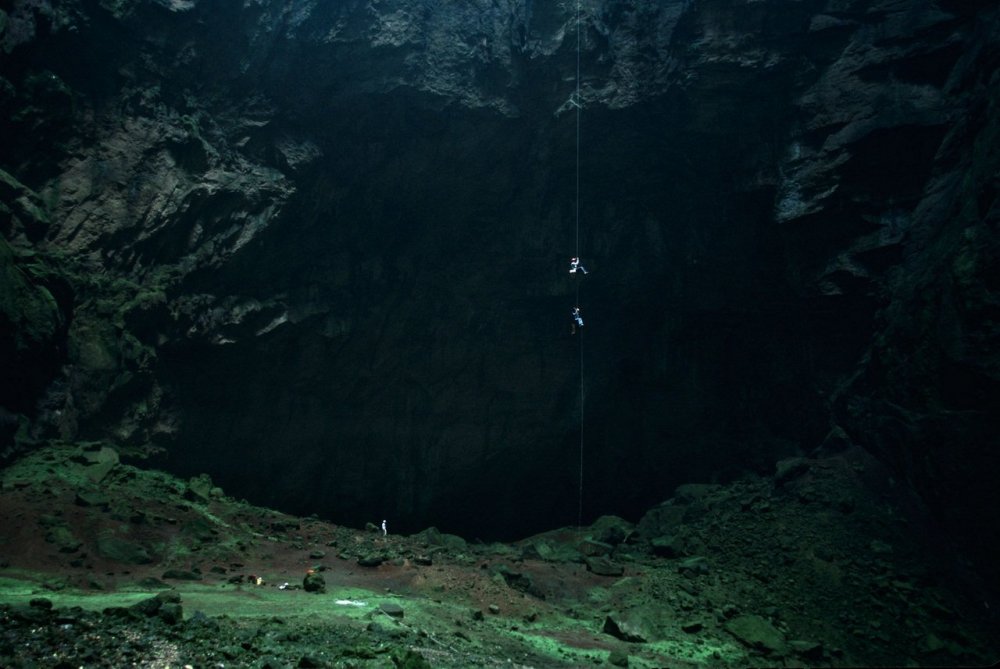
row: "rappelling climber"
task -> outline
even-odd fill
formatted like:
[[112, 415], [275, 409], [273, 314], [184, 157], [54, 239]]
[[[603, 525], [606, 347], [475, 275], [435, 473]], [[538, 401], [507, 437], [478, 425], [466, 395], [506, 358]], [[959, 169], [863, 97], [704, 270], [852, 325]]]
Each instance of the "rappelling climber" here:
[[580, 259], [577, 257], [573, 257], [570, 262], [570, 266], [569, 273], [576, 273], [579, 269], [583, 274], [587, 274], [587, 270], [580, 264]]
[[572, 333], [575, 334], [577, 326], [583, 328], [584, 322], [578, 306], [573, 308], [572, 315], [574, 322], [572, 329]]

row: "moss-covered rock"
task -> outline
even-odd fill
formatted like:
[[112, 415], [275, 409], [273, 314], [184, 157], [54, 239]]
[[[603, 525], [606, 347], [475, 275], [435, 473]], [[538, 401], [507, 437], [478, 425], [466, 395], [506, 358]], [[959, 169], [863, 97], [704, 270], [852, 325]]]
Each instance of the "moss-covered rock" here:
[[42, 236], [50, 223], [50, 216], [40, 196], [16, 179], [12, 174], [0, 169], [0, 233], [9, 239], [13, 239], [23, 235], [30, 240], [36, 240]]
[[37, 398], [53, 377], [64, 357], [66, 323], [68, 315], [45, 284], [36, 280], [17, 258], [13, 249], [4, 239], [0, 237], [0, 369], [4, 370], [4, 381], [0, 386], [0, 404], [17, 412], [32, 412]]
[[112, 535], [106, 534], [97, 538], [96, 547], [99, 556], [123, 564], [149, 564], [153, 562], [153, 558], [147, 548], [138, 543]]
[[784, 636], [777, 628], [764, 618], [756, 615], [742, 615], [732, 619], [725, 624], [725, 629], [747, 646], [769, 653], [779, 653], [785, 651], [786, 645]]

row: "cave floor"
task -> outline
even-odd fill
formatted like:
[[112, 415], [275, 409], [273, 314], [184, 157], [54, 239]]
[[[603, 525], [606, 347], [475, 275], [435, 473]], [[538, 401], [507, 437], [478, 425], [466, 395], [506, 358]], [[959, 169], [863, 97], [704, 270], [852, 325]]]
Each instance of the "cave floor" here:
[[[878, 466], [858, 452], [785, 464], [773, 478], [749, 477], [731, 484], [686, 486], [636, 524], [604, 516], [589, 527], [557, 530], [512, 543], [474, 544], [432, 528], [410, 537], [342, 527], [316, 518], [296, 518], [229, 498], [203, 476], [185, 482], [168, 475], [121, 464], [112, 450], [95, 444], [63, 444], [40, 450], [3, 470], [0, 513], [0, 667], [419, 667], [520, 666], [524, 667], [955, 666], [986, 665], [999, 658], [997, 624], [988, 599], [935, 538], [913, 504], [898, 494]], [[322, 592], [304, 589], [321, 579]]]

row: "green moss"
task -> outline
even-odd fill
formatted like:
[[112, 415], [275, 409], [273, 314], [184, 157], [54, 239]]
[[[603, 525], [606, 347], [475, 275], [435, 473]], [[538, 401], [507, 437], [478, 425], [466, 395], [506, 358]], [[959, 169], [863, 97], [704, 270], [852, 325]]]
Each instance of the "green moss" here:
[[62, 322], [62, 317], [57, 302], [47, 288], [33, 283], [28, 276], [16, 263], [13, 251], [6, 241], [0, 238], [0, 321], [5, 321], [12, 327], [15, 346], [19, 351], [51, 341], [55, 336]]

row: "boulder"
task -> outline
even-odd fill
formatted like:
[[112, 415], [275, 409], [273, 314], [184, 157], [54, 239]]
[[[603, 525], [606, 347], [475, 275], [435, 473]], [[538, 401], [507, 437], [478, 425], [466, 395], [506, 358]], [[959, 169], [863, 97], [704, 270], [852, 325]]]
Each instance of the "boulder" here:
[[377, 567], [387, 560], [384, 555], [378, 554], [368, 554], [358, 557], [357, 564], [364, 567]]
[[101, 446], [95, 451], [87, 452], [83, 453], [87, 461], [87, 465], [84, 473], [88, 480], [95, 484], [101, 483], [119, 464], [119, 456], [116, 450], [107, 446]]
[[781, 460], [776, 463], [776, 470], [774, 476], [774, 482], [776, 486], [782, 486], [809, 471], [810, 465], [809, 460], [799, 457], [794, 457]]
[[379, 605], [379, 610], [390, 617], [400, 619], [404, 617], [404, 609], [398, 604], [394, 602], [384, 602]]
[[599, 517], [592, 525], [590, 535], [592, 539], [598, 542], [615, 546], [619, 544], [624, 543], [634, 530], [634, 526], [618, 516], [608, 515]]
[[455, 552], [461, 552], [467, 550], [467, 543], [463, 538], [456, 535], [444, 533], [440, 532], [437, 528], [432, 526], [412, 536], [412, 539], [422, 542], [426, 545], [432, 547], [443, 547]]
[[214, 488], [213, 483], [209, 475], [203, 473], [189, 479], [186, 485], [184, 496], [188, 500], [206, 504], [212, 497], [212, 492]]
[[64, 525], [56, 525], [49, 530], [45, 537], [46, 541], [55, 544], [61, 553], [74, 553], [82, 546], [82, 542]]
[[103, 535], [96, 541], [96, 551], [101, 557], [124, 564], [148, 564], [153, 562], [153, 558], [145, 547], [140, 544], [110, 535]]
[[694, 556], [685, 559], [680, 562], [677, 567], [678, 573], [689, 575], [704, 575], [709, 573], [709, 564], [705, 557], [698, 556]]
[[303, 582], [303, 588], [306, 592], [323, 593], [326, 591], [325, 579], [319, 572], [311, 570], [305, 575]]
[[601, 576], [616, 577], [624, 575], [624, 566], [613, 562], [606, 557], [597, 557], [588, 557], [584, 560], [588, 571]]
[[636, 624], [623, 618], [618, 614], [609, 614], [605, 619], [602, 629], [603, 632], [621, 640], [631, 643], [644, 643], [648, 641], [648, 635]]
[[679, 557], [685, 553], [684, 546], [684, 542], [675, 535], [666, 535], [653, 538], [650, 544], [653, 553], [659, 557], [670, 558]]
[[782, 653], [786, 648], [786, 643], [783, 634], [768, 621], [758, 615], [740, 615], [726, 622], [724, 626], [726, 630], [744, 644], [752, 648], [767, 653]]
[[74, 501], [78, 506], [89, 507], [96, 507], [104, 509], [108, 508], [110, 503], [108, 497], [101, 493], [93, 490], [80, 490], [76, 493]]

